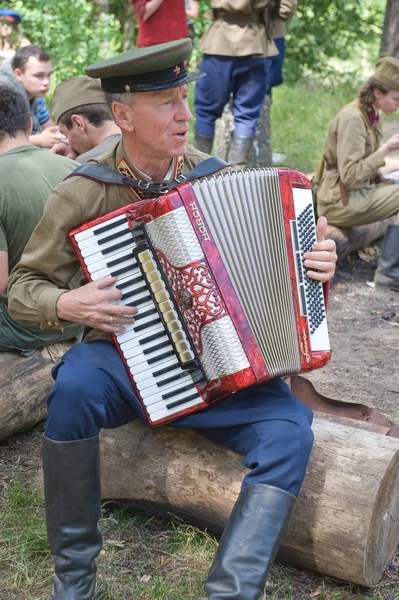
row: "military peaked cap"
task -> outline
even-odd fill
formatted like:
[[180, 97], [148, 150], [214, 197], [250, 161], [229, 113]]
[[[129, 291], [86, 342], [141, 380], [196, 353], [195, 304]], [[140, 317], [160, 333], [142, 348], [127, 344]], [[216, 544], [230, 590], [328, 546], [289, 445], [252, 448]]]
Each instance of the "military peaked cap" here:
[[0, 19], [5, 18], [5, 20], [12, 22], [19, 23], [23, 20], [20, 14], [15, 11], [11, 9], [2, 8], [4, 9], [0, 9]]
[[188, 83], [205, 75], [204, 73], [194, 74], [187, 73], [185, 62], [190, 56], [192, 51], [192, 44], [190, 38], [184, 39], [144, 48], [136, 48], [124, 53], [89, 66], [84, 70], [89, 77], [100, 79], [102, 88], [105, 92], [115, 93], [157, 91], [176, 87]]

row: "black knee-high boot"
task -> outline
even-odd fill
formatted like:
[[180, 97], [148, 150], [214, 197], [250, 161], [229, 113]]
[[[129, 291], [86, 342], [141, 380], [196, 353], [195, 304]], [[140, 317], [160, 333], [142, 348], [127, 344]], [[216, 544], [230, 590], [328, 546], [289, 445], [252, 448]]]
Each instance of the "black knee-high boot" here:
[[101, 549], [101, 535], [98, 525], [101, 507], [100, 480], [99, 441], [98, 437], [78, 441], [64, 442], [53, 441], [44, 436], [43, 445], [43, 468], [48, 541], [55, 565], [55, 579], [49, 600], [92, 600], [95, 588], [96, 572], [95, 560]]
[[215, 558], [205, 585], [208, 600], [260, 600], [263, 596], [267, 575], [285, 535], [295, 503], [296, 497], [285, 491], [265, 484], [254, 484], [243, 489], [238, 498], [224, 530]]
[[399, 291], [399, 225], [390, 225], [385, 235], [377, 270], [375, 274], [374, 281], [377, 286], [387, 287], [396, 291]]

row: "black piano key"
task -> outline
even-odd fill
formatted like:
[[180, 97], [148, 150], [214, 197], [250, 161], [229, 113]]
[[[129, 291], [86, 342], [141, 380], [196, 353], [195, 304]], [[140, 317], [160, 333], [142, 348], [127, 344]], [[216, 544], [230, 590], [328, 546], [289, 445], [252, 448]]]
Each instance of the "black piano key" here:
[[123, 248], [129, 245], [132, 245], [133, 242], [131, 238], [128, 239], [122, 242], [115, 244], [108, 248], [104, 248], [101, 252], [104, 256], [110, 253], [115, 251], [115, 250]]
[[[130, 271], [134, 271], [139, 269], [138, 268], [135, 261], [133, 262], [132, 260], [132, 264], [116, 270], [110, 272], [110, 276], [112, 277], [116, 277]], [[127, 258], [123, 259], [126, 260], [126, 259]]]
[[200, 397], [200, 393], [195, 393], [176, 401], [167, 404], [166, 407], [167, 409], [171, 409], [178, 406], [185, 404], [190, 401], [192, 400]]
[[136, 262], [134, 258], [133, 257], [133, 253], [128, 253], [124, 255], [110, 261], [106, 263], [107, 268], [111, 268], [118, 265], [123, 262], [124, 262], [130, 258], [134, 261], [134, 264]]
[[171, 346], [169, 339], [166, 339], [168, 340], [159, 343], [151, 347], [143, 350], [143, 354], [146, 355], [150, 354], [157, 350]]
[[[161, 323], [162, 321], [160, 317], [158, 317], [146, 323], [140, 325], [136, 327], [134, 327], [134, 330], [136, 333], [144, 330], [158, 323]], [[166, 334], [165, 330], [161, 333], [166, 335]]]
[[157, 314], [158, 312], [156, 308], [155, 307], [145, 311], [134, 316], [136, 322], [141, 319], [151, 315], [153, 314]]
[[171, 365], [167, 367], [162, 368], [157, 371], [152, 372], [152, 376], [155, 378], [167, 373], [168, 373], [172, 370], [178, 367], [180, 367], [180, 365], [177, 361], [177, 363]]
[[160, 338], [166, 336], [166, 333], [163, 329], [162, 331], [157, 332], [148, 336], [147, 337], [140, 340], [139, 339], [139, 344], [143, 345], [148, 343], [152, 341]]
[[120, 290], [135, 284], [138, 283], [142, 282], [143, 280], [142, 276], [138, 276], [136, 277], [128, 280], [122, 283], [117, 284], [116, 287]]
[[100, 235], [105, 232], [110, 230], [123, 224], [124, 224], [125, 222], [127, 227], [127, 222], [126, 217], [120, 217], [122, 218], [112, 223], [109, 223], [99, 228], [94, 231], [94, 235]]
[[189, 391], [191, 389], [195, 387], [195, 384], [191, 382], [192, 383], [185, 385], [187, 386], [180, 387], [176, 389], [162, 395], [163, 400], [167, 400], [185, 391]]
[[115, 239], [117, 239], [130, 233], [131, 233], [129, 229], [127, 227], [126, 229], [116, 232], [112, 234], [101, 239], [96, 240], [99, 246], [100, 246]]
[[[138, 288], [129, 292], [127, 292], [124, 294], [123, 294], [121, 299], [123, 300], [127, 298], [133, 297], [143, 292], [148, 290], [147, 286], [144, 284]], [[119, 286], [115, 286], [119, 289], [120, 289]]]
[[188, 377], [188, 372], [182, 372], [170, 377], [163, 380], [157, 381], [156, 383], [158, 387], [161, 387], [170, 383], [177, 380]]
[[148, 365], [154, 364], [167, 358], [173, 356], [175, 356], [175, 352], [172, 350], [169, 351], [164, 353], [156, 357], [149, 359], [147, 362]]
[[[125, 306], [136, 306], [136, 307], [146, 302], [151, 299], [151, 295], [149, 294], [137, 300], [125, 304]], [[133, 317], [135, 318], [136, 321], [137, 319], [137, 317]]]

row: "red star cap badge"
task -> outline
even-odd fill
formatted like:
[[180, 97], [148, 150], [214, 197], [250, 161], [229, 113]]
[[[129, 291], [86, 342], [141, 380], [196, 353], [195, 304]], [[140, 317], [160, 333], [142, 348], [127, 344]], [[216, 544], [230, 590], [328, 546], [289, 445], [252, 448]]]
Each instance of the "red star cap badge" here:
[[178, 77], [180, 74], [181, 69], [180, 68], [177, 64], [175, 68], [173, 71], [175, 73], [175, 77]]

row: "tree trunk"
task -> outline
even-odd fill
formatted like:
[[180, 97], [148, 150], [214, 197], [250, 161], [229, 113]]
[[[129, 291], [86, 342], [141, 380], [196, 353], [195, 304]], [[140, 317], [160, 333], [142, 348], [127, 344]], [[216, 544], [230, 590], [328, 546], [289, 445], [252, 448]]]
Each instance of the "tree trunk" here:
[[36, 350], [30, 357], [23, 357], [14, 353], [0, 353], [0, 442], [8, 438], [15, 433], [25, 430], [44, 419], [46, 412], [46, 398], [52, 387], [53, 383], [50, 370], [73, 343], [54, 344], [40, 350]]
[[[338, 578], [367, 586], [374, 586], [381, 576], [385, 567], [395, 552], [399, 539], [399, 440], [332, 422], [316, 419], [314, 423], [315, 442], [306, 479], [296, 507], [284, 545], [280, 552], [280, 558], [300, 568], [308, 568]], [[147, 512], [168, 515], [173, 514], [217, 532], [222, 531], [240, 489], [241, 481], [247, 469], [240, 464], [241, 456], [215, 445], [195, 433], [167, 428], [151, 430], [139, 421], [135, 421], [119, 429], [105, 431], [102, 436], [102, 497], [108, 500], [122, 500]]]
[[387, 3], [383, 31], [381, 41], [380, 55], [389, 55], [399, 59], [399, 0], [387, 0]]
[[[271, 99], [270, 96], [266, 96], [256, 128], [256, 133], [252, 149], [250, 153], [247, 168], [272, 167], [271, 137], [270, 114]], [[221, 119], [216, 122], [214, 146], [213, 147], [213, 153], [228, 162], [231, 137], [234, 130], [234, 119], [232, 111], [232, 101], [225, 106]]]

